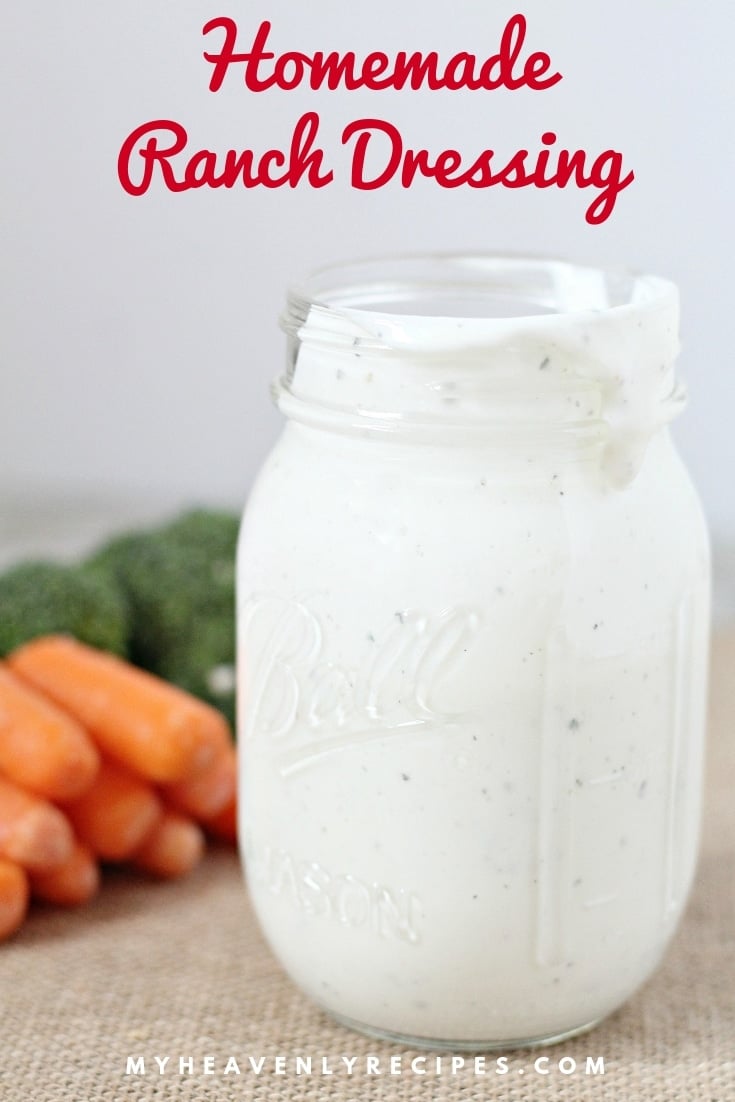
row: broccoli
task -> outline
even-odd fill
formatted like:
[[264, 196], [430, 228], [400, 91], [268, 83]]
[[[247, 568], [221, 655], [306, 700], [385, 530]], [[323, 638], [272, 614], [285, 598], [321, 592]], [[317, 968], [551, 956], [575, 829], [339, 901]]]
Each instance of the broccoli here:
[[235, 602], [235, 556], [239, 519], [227, 512], [200, 509], [189, 512], [161, 528], [134, 533], [113, 539], [90, 560], [97, 569], [110, 572], [124, 592], [131, 608], [132, 624], [129, 648], [131, 660], [219, 707], [233, 724], [234, 720]]
[[130, 611], [124, 594], [113, 578], [93, 569], [45, 561], [32, 561], [12, 567], [0, 576], [0, 656], [6, 655], [25, 642], [37, 636], [52, 633], [67, 633], [86, 643], [122, 656], [127, 656], [127, 641], [130, 629]]

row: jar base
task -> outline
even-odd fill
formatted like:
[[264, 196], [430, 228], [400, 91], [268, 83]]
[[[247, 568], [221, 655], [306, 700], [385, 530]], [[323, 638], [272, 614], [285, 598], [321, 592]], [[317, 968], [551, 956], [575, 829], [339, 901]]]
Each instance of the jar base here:
[[382, 1030], [334, 1012], [326, 1007], [321, 1008], [340, 1024], [352, 1030], [377, 1039], [411, 1048], [452, 1052], [487, 1052], [550, 1046], [558, 1044], [586, 1033], [594, 1029], [604, 1019], [600, 1017], [558, 1033], [527, 1038], [514, 1038], [503, 1040], [445, 1040], [428, 1037], [422, 1037], [389, 1030]]

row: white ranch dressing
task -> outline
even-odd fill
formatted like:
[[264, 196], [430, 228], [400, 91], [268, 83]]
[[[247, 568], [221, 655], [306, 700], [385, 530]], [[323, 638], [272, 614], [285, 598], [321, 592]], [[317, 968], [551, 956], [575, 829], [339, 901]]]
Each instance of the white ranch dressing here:
[[[524, 398], [527, 415], [530, 395], [546, 398], [552, 389], [580, 387], [593, 401], [585, 416], [600, 418], [609, 436], [602, 466], [611, 484], [623, 486], [639, 471], [647, 444], [655, 432], [680, 412], [686, 395], [674, 372], [678, 351], [678, 293], [673, 283], [651, 276], [637, 276], [627, 303], [613, 306], [601, 271], [559, 263], [552, 268], [552, 292], [557, 309], [522, 317], [424, 316], [337, 305], [313, 305], [297, 336], [301, 344], [297, 369], [289, 391], [307, 395], [310, 400], [366, 412], [391, 410], [394, 417], [447, 415], [447, 385], [452, 386], [454, 414], [487, 424], [493, 420], [493, 403], [505, 386]], [[443, 384], [436, 381], [431, 367], [444, 376], [449, 358], [458, 363]], [[400, 360], [400, 372], [386, 371], [386, 357]], [[443, 302], [455, 311], [468, 300]], [[485, 305], [482, 297], [469, 307]], [[537, 372], [545, 372], [542, 386]], [[341, 385], [335, 389], [335, 374]]]
[[496, 318], [415, 315], [378, 302], [313, 304], [298, 328], [297, 354], [278, 390], [279, 405], [292, 420], [258, 478], [244, 520], [239, 559], [239, 644], [242, 841], [252, 900], [272, 946], [294, 979], [327, 1009], [362, 1028], [418, 1041], [481, 1047], [552, 1039], [578, 1030], [618, 1007], [655, 968], [683, 910], [697, 853], [708, 617], [708, 549], [698, 502], [664, 427], [682, 400], [674, 374], [678, 304], [671, 284], [643, 277], [633, 284], [630, 303], [611, 306], [602, 276], [561, 265], [548, 293], [558, 307], [576, 311]]

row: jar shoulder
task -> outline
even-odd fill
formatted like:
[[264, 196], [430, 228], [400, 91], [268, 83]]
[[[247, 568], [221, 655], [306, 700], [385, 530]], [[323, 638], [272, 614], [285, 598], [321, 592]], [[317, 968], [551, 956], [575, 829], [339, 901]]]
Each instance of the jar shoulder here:
[[537, 525], [565, 520], [611, 527], [621, 531], [632, 522], [638, 530], [665, 526], [672, 538], [686, 532], [703, 554], [708, 554], [707, 526], [699, 496], [683, 460], [667, 428], [659, 432], [652, 441], [637, 477], [621, 490], [606, 485], [594, 463], [576, 464], [553, 457], [529, 459], [526, 469], [516, 461], [511, 468], [495, 450], [463, 447], [434, 449], [358, 441], [288, 424], [262, 465], [251, 491], [245, 513], [245, 529], [284, 512], [297, 516], [308, 511], [315, 525], [327, 515], [360, 513], [364, 518], [428, 515], [439, 526], [443, 516], [462, 515], [466, 524], [482, 526], [491, 514], [493, 525], [513, 524], [513, 517], [525, 520], [535, 513]]

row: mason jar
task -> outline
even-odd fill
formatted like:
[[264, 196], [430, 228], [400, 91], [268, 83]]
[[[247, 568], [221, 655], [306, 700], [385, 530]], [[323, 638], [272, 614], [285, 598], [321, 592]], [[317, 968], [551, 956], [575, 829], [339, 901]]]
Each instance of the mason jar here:
[[288, 338], [287, 365], [273, 392], [287, 423], [253, 487], [241, 530], [238, 569], [238, 656], [241, 846], [252, 904], [272, 950], [294, 982], [332, 1016], [362, 1031], [414, 1045], [472, 1049], [551, 1043], [587, 1029], [621, 1005], [656, 969], [679, 921], [691, 885], [698, 847], [709, 618], [708, 538], [698, 498], [670, 436], [669, 424], [685, 401], [676, 373], [678, 307], [676, 287], [663, 279], [542, 259], [450, 255], [377, 260], [321, 270], [290, 292], [282, 323]]

